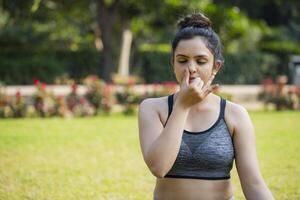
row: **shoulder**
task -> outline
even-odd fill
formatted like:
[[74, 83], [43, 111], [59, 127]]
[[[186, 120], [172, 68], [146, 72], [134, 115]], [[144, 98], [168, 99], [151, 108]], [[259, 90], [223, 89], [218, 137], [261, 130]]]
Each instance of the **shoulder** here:
[[159, 116], [160, 120], [161, 119], [161, 115], [164, 115], [164, 113], [168, 113], [168, 96], [163, 96], [165, 97], [151, 98], [147, 98], [142, 101], [139, 105], [139, 118], [145, 115], [151, 115], [153, 116], [154, 114]]
[[139, 105], [139, 110], [149, 110], [147, 109], [155, 110], [159, 110], [167, 104], [167, 96], [163, 96], [165, 97], [151, 98], [147, 98], [142, 101]]
[[226, 100], [225, 118], [228, 123], [232, 133], [233, 134], [237, 133], [239, 129], [240, 129], [243, 127], [247, 127], [252, 126], [252, 123], [248, 112], [246, 109], [246, 108], [239, 104]]
[[239, 104], [232, 102], [228, 100], [226, 100], [226, 109], [229, 114], [233, 115], [237, 118], [239, 116], [249, 115], [248, 114], [248, 110], [247, 112], [246, 108]]
[[139, 129], [140, 135], [152, 135], [154, 130], [155, 133], [160, 133], [166, 120], [168, 113], [168, 101], [167, 97], [161, 97], [157, 98], [149, 98], [145, 99], [141, 102], [139, 106], [138, 119]]
[[167, 98], [166, 96], [162, 97], [152, 98], [147, 98], [141, 101], [140, 105], [138, 106], [141, 107], [154, 106], [158, 106], [164, 102]]

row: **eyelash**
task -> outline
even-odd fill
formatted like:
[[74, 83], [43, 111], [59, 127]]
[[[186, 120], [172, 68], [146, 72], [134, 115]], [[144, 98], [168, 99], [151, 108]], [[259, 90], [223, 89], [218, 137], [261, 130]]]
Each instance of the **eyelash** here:
[[[188, 61], [177, 61], [180, 63], [186, 63]], [[205, 64], [205, 62], [196, 62], [199, 64]]]

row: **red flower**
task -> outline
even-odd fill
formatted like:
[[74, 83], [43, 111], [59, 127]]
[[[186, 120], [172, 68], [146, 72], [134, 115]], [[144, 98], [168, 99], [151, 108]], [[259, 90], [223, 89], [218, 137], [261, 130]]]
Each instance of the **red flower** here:
[[38, 79], [34, 78], [33, 81], [35, 83], [33, 84], [37, 86], [40, 82]]
[[295, 86], [295, 92], [299, 97], [300, 95], [300, 85], [296, 85], [298, 86]]
[[268, 78], [269, 79], [264, 79], [262, 82], [263, 85], [272, 85], [273, 83], [272, 79]]
[[83, 105], [86, 103], [86, 99], [83, 97], [81, 97], [80, 100], [80, 104]]
[[98, 80], [98, 76], [96, 75], [90, 75], [89, 78], [93, 81], [97, 81]]
[[78, 86], [76, 83], [74, 83], [71, 85], [71, 89], [73, 93], [76, 93]]
[[17, 99], [21, 98], [21, 93], [18, 89], [15, 95]]
[[41, 88], [42, 91], [45, 91], [46, 90], [46, 86], [48, 86], [44, 83], [42, 83]]
[[129, 79], [128, 81], [128, 85], [130, 85], [131, 86], [135, 84], [135, 80], [133, 79]]
[[176, 87], [177, 83], [174, 81], [166, 81], [168, 82], [164, 82], [163, 85], [166, 87]]

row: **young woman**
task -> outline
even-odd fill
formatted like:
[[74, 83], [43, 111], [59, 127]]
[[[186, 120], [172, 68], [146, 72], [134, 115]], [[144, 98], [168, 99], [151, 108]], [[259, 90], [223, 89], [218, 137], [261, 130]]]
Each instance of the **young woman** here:
[[244, 194], [246, 199], [261, 200], [270, 200], [274, 199], [260, 172], [256, 154], [255, 139], [255, 132], [250, 118], [246, 110], [241, 106], [221, 98], [213, 93], [219, 86], [211, 84], [216, 74], [222, 66], [223, 60], [221, 52], [221, 44], [218, 36], [211, 27], [211, 21], [202, 14], [194, 14], [185, 17], [178, 22], [179, 29], [172, 43], [172, 56], [171, 63], [177, 80], [180, 86], [180, 90], [172, 95], [165, 97], [145, 99], [140, 105], [139, 112], [139, 135], [141, 148], [144, 159], [152, 174], [157, 177], [154, 193], [154, 200], [217, 200], [234, 199], [230, 175], [234, 158]]

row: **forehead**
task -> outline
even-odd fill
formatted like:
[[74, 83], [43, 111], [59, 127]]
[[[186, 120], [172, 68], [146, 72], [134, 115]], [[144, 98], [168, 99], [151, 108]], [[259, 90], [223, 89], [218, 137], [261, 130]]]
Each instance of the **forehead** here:
[[201, 37], [197, 36], [190, 39], [180, 40], [175, 50], [175, 56], [178, 54], [182, 54], [187, 56], [204, 55], [208, 56], [209, 57], [213, 57], [213, 56], [210, 50], [206, 47], [205, 43]]

